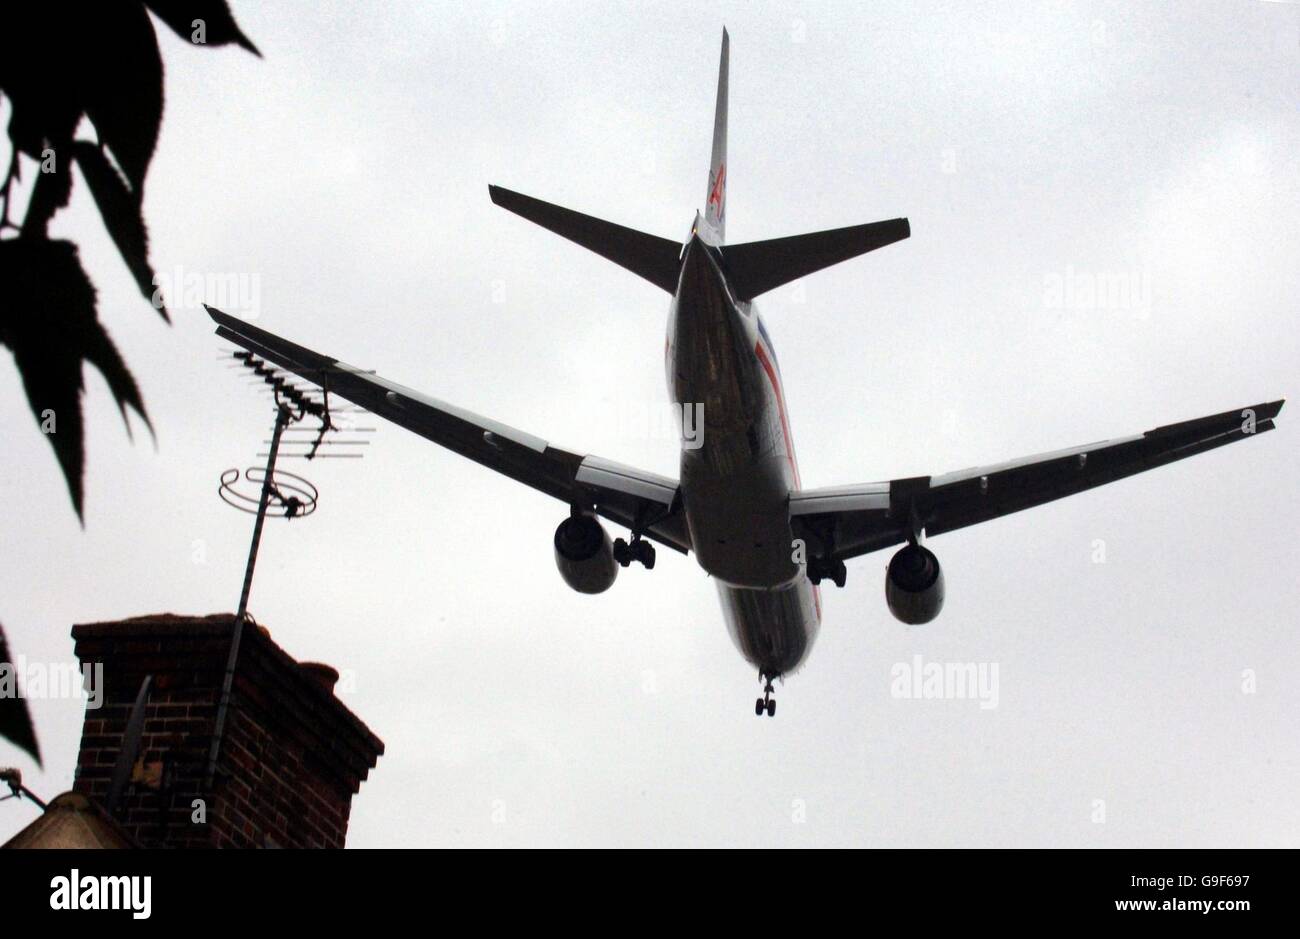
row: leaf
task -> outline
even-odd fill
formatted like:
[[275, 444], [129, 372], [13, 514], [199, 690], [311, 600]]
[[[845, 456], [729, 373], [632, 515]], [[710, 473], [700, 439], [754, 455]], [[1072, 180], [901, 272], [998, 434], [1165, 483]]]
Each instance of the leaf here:
[[[76, 246], [70, 242], [21, 237], [0, 241], [0, 286], [8, 303], [0, 311], [0, 342], [11, 348], [32, 410], [54, 449], [78, 515], [84, 522], [83, 503], [84, 444], [81, 399], [83, 388], [82, 362], [90, 362], [103, 374], [125, 420], [127, 405], [136, 411], [152, 430], [137, 385], [96, 315], [96, 294], [79, 261]], [[54, 432], [48, 431], [52, 415]]]
[[[41, 758], [39, 749], [25, 699], [16, 696], [12, 697], [0, 695], [0, 735], [28, 753], [40, 764]], [[12, 663], [2, 625], [0, 625], [0, 663]]]
[[83, 37], [82, 61], [71, 64], [82, 75], [85, 112], [93, 123], [101, 143], [109, 148], [135, 194], [142, 193], [147, 170], [156, 146], [163, 112], [163, 68], [152, 23], [144, 7], [139, 3], [120, 3], [79, 6], [70, 16], [75, 19], [98, 20], [99, 35]]
[[72, 178], [69, 151], [65, 149], [55, 154], [55, 171], [47, 173], [38, 170], [22, 228], [23, 236], [35, 238], [45, 238], [50, 218], [60, 209], [67, 205], [71, 194]]
[[0, 33], [0, 87], [15, 105], [8, 133], [14, 145], [37, 160], [47, 143], [57, 148], [70, 141], [83, 113], [93, 122], [101, 142], [109, 148], [134, 191], [140, 192], [157, 142], [163, 107], [162, 65], [152, 22], [141, 0], [119, 0], [82, 4], [48, 1], [15, 5], [15, 11], [6, 10], [5, 28]]
[[[128, 189], [126, 182], [110, 162], [100, 147], [85, 141], [73, 141], [70, 149], [94, 198], [106, 227], [142, 294], [152, 302], [155, 292], [154, 273], [148, 258], [148, 237], [140, 199]], [[160, 299], [156, 305], [164, 320], [170, 321], [165, 305]]]
[[69, 141], [85, 108], [78, 91], [77, 59], [82, 43], [76, 16], [68, 17], [67, 12], [52, 3], [14, 5], [5, 11], [4, 29], [0, 31], [0, 90], [10, 99], [12, 107], [8, 133], [14, 148], [38, 161], [47, 141]]
[[225, 45], [233, 42], [260, 57], [260, 52], [242, 32], [237, 25], [225, 0], [145, 0], [146, 6], [184, 40], [193, 42], [195, 20], [201, 20], [204, 25], [207, 45]]

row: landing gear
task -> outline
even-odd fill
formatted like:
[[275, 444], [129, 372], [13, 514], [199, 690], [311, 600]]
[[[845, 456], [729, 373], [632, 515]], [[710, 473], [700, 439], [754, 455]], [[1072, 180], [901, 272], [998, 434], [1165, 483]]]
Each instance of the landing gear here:
[[842, 560], [819, 558], [813, 558], [808, 561], [807, 570], [807, 576], [814, 585], [819, 585], [823, 579], [830, 579], [837, 587], [844, 588], [846, 581], [846, 567]]
[[[772, 696], [774, 689], [772, 680], [768, 678], [765, 685], [763, 697], [756, 700], [755, 707], [755, 714], [760, 717], [765, 713], [770, 717], [775, 715], [776, 703]], [[767, 676], [760, 674], [760, 679], [764, 679]]]
[[613, 556], [616, 562], [625, 568], [635, 561], [640, 563], [648, 570], [652, 570], [655, 565], [655, 550], [652, 544], [642, 538], [640, 534], [633, 532], [630, 543], [621, 538], [615, 539], [613, 546]]

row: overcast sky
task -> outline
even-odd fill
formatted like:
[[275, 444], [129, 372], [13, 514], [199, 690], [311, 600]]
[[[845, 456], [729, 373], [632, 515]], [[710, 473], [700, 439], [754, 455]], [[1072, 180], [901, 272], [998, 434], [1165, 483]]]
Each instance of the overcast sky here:
[[[192, 47], [160, 27], [168, 104], [145, 199], [158, 270], [241, 275], [257, 288], [257, 323], [290, 339], [574, 449], [677, 476], [676, 442], [637, 416], [666, 402], [662, 358], [668, 296], [638, 278], [490, 204], [489, 181], [666, 237], [682, 238], [705, 196], [719, 36], [732, 34], [728, 238], [740, 242], [906, 215], [912, 238], [770, 294], [759, 303], [779, 352], [804, 484], [814, 487], [941, 472], [1120, 435], [1295, 393], [1300, 358], [1299, 7], [1280, 3], [493, 4], [233, 2], [239, 22], [264, 55]], [[290, 654], [347, 670], [356, 685], [343, 699], [388, 745], [353, 804], [350, 846], [517, 845], [1292, 845], [1300, 842], [1296, 414], [1292, 405], [1272, 434], [1021, 514], [930, 540], [948, 579], [948, 604], [934, 624], [909, 629], [889, 617], [881, 584], [888, 551], [850, 562], [847, 589], [826, 591], [822, 635], [802, 670], [779, 687], [776, 719], [755, 719], [756, 676], [728, 641], [713, 586], [693, 560], [662, 549], [654, 572], [634, 567], [598, 598], [569, 592], [554, 567], [550, 538], [566, 507], [386, 424], [363, 459], [296, 463], [323, 491], [317, 516], [268, 524], [250, 610]], [[158, 436], [129, 442], [101, 377], [89, 370], [85, 531], [6, 355], [0, 363], [4, 585], [0, 615], [13, 650], [39, 661], [72, 659], [71, 624], [151, 613], [234, 611], [253, 521], [217, 500], [220, 471], [253, 463], [272, 422], [269, 402], [221, 364], [208, 317], [174, 297], [171, 329], [140, 298], [80, 187], [54, 231], [80, 242], [106, 324], [140, 381]], [[0, 757], [46, 798], [71, 787], [83, 711], [81, 701], [31, 700], [46, 768], [0, 743]], [[914, 658], [998, 665], [999, 701], [897, 699], [890, 669]], [[1090, 302], [1087, 286], [1109, 277], [1135, 286], [1123, 303]], [[0, 841], [35, 817], [30, 803], [0, 805]]]

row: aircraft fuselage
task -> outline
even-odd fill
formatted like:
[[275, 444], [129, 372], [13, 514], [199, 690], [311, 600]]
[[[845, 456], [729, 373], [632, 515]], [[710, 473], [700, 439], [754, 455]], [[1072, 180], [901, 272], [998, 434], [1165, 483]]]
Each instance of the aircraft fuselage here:
[[776, 356], [754, 305], [734, 298], [706, 223], [698, 218], [684, 250], [679, 286], [670, 307], [666, 361], [670, 397], [680, 406], [700, 408], [691, 439], [682, 438], [680, 486], [692, 547], [700, 566], [715, 578], [728, 630], [741, 654], [770, 678], [794, 671], [808, 655], [820, 623], [820, 595], [796, 559], [789, 513], [789, 494], [801, 486]]

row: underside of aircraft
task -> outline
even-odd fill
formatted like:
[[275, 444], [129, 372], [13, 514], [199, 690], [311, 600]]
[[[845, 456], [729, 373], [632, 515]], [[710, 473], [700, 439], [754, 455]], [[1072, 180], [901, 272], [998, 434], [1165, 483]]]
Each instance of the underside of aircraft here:
[[[557, 447], [538, 437], [431, 397], [301, 346], [209, 307], [219, 336], [449, 450], [557, 499], [569, 509], [553, 536], [555, 561], [566, 584], [583, 593], [600, 593], [612, 586], [621, 567], [655, 565], [655, 545], [693, 556], [717, 582], [728, 629], [745, 659], [758, 669], [765, 694], [755, 702], [756, 714], [774, 714], [773, 682], [800, 667], [811, 648], [822, 619], [821, 583], [845, 586], [847, 560], [899, 545], [886, 570], [885, 598], [892, 615], [906, 624], [928, 623], [940, 613], [944, 599], [943, 569], [924, 539], [1040, 505], [1271, 430], [1283, 400], [1260, 403], [1103, 441], [953, 472], [809, 489], [800, 481], [775, 351], [753, 300], [778, 286], [911, 236], [907, 218], [732, 246], [725, 242], [729, 39], [724, 32], [716, 100], [712, 156], [704, 212], [697, 213], [686, 243], [648, 234], [492, 185], [493, 202], [624, 267], [672, 295], [665, 363], [672, 400], [703, 407], [702, 445], [683, 448], [679, 480]], [[600, 519], [629, 531], [628, 538], [611, 539]]]

